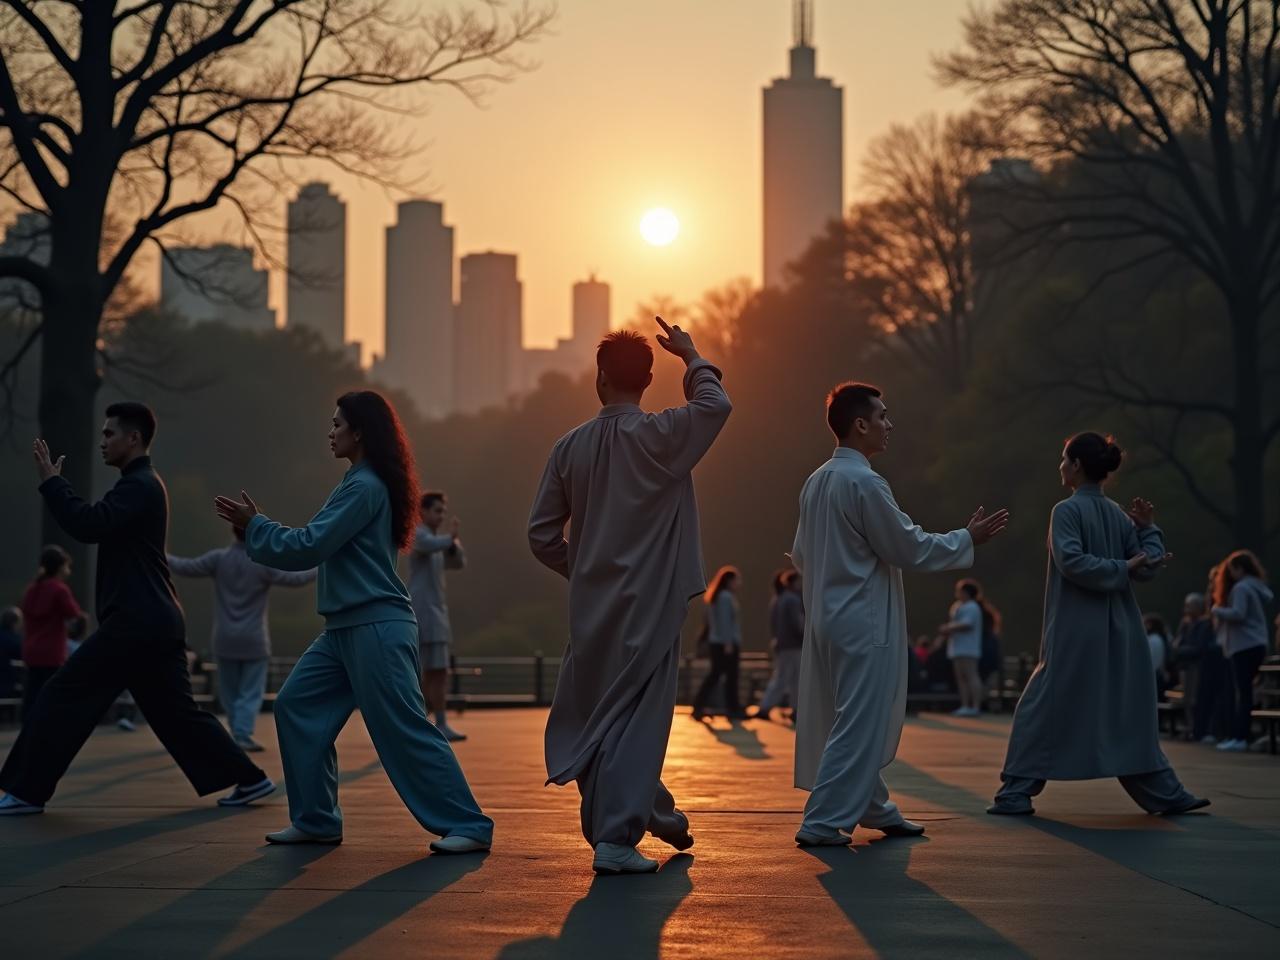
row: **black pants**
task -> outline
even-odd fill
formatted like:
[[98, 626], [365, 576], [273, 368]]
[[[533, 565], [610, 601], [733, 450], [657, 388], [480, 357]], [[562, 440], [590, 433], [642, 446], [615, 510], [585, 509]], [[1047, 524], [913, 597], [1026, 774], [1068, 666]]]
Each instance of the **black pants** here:
[[1258, 646], [1234, 653], [1229, 659], [1235, 688], [1235, 703], [1230, 732], [1230, 738], [1247, 741], [1250, 736], [1252, 722], [1251, 713], [1253, 706], [1253, 682], [1266, 655], [1266, 647]]
[[249, 760], [213, 715], [202, 710], [193, 701], [184, 646], [181, 641], [93, 634], [43, 687], [0, 773], [0, 788], [31, 804], [44, 804], [53, 794], [58, 782], [101, 718], [124, 689], [129, 689], [152, 729], [200, 796], [240, 784], [258, 783], [266, 774]]
[[711, 663], [711, 669], [701, 685], [695, 697], [693, 706], [695, 711], [703, 710], [708, 698], [714, 690], [717, 682], [723, 677], [725, 684], [725, 709], [731, 714], [742, 713], [738, 697], [739, 675], [739, 652], [735, 646], [731, 652], [723, 645], [711, 644], [709, 648]]
[[24, 673], [22, 715], [24, 720], [30, 715], [38, 695], [45, 685], [58, 671], [59, 667], [37, 667], [27, 666]]
[[1228, 662], [1216, 646], [1211, 651], [1207, 651], [1196, 663], [1195, 668], [1199, 673], [1194, 707], [1192, 737], [1198, 740], [1210, 735], [1223, 740], [1229, 736], [1226, 718], [1234, 715], [1234, 684], [1229, 675]]

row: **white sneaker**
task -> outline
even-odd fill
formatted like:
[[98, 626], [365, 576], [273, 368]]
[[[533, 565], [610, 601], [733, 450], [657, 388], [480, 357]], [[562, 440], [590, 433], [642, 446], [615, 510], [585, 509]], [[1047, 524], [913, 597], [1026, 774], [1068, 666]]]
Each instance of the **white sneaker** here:
[[120, 730], [128, 732], [136, 732], [137, 728], [136, 724], [128, 718], [122, 716], [117, 720], [116, 725]]
[[274, 792], [276, 786], [270, 778], [265, 777], [260, 782], [250, 785], [239, 785], [229, 794], [221, 798], [217, 802], [220, 807], [232, 807], [245, 806]]
[[626, 873], [651, 873], [659, 870], [659, 861], [642, 856], [635, 847], [602, 842], [595, 845], [595, 855], [592, 867], [597, 874], [616, 875]]
[[459, 835], [450, 835], [433, 841], [428, 845], [433, 852], [444, 854], [459, 854], [477, 852], [487, 852], [491, 846], [490, 842]]
[[1219, 743], [1216, 748], [1219, 752], [1244, 752], [1248, 750], [1248, 745], [1244, 740], [1238, 739], [1229, 739]]
[[327, 836], [310, 834], [291, 825], [281, 830], [268, 834], [264, 837], [268, 843], [282, 845], [318, 844], [323, 845], [337, 845], [341, 843], [343, 838], [341, 834]]

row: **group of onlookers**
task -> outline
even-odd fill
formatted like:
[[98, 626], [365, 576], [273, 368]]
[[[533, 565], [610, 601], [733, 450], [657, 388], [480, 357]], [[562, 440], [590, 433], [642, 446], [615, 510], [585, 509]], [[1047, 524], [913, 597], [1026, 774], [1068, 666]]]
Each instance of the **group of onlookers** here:
[[[1267, 611], [1274, 595], [1266, 582], [1266, 573], [1255, 554], [1247, 550], [1236, 550], [1210, 571], [1206, 593], [1191, 593], [1186, 596], [1180, 621], [1171, 638], [1161, 617], [1149, 613], [1145, 619], [1157, 686], [1162, 695], [1174, 686], [1181, 690], [1188, 737], [1227, 752], [1247, 750], [1250, 746], [1256, 679], [1269, 650], [1271, 628]], [[1280, 653], [1280, 618], [1276, 619], [1277, 648]]]

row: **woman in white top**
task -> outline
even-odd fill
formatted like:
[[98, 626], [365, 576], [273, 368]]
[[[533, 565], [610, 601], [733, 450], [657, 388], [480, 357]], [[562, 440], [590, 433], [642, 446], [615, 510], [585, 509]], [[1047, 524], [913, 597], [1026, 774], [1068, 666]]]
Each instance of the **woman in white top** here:
[[1273, 600], [1273, 593], [1266, 584], [1266, 573], [1255, 554], [1247, 550], [1236, 550], [1218, 566], [1214, 585], [1212, 614], [1219, 629], [1219, 641], [1228, 660], [1235, 693], [1233, 710], [1227, 739], [1217, 745], [1223, 751], [1243, 751], [1248, 749], [1252, 720], [1254, 680], [1267, 653], [1268, 638], [1267, 605]]
[[939, 627], [939, 632], [947, 637], [947, 655], [952, 664], [961, 701], [960, 707], [953, 712], [953, 716], [970, 717], [979, 715], [983, 692], [978, 666], [982, 652], [983, 610], [981, 604], [981, 586], [975, 579], [961, 579], [955, 585], [955, 602], [950, 609], [950, 620]]
[[725, 683], [725, 708], [730, 718], [741, 718], [745, 716], [738, 699], [738, 685], [741, 639], [736, 591], [740, 582], [740, 574], [736, 567], [724, 566], [717, 571], [704, 595], [707, 623], [707, 638], [711, 662], [711, 669], [698, 691], [693, 704], [693, 717], [699, 721], [706, 715], [705, 704], [721, 677]]

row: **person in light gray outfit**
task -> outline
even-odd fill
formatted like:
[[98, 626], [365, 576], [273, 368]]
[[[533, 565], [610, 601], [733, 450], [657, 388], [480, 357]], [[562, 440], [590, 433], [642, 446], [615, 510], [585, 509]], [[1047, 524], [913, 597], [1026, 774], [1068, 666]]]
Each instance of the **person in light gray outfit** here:
[[1255, 555], [1247, 550], [1236, 550], [1218, 566], [1214, 585], [1212, 614], [1220, 629], [1219, 636], [1233, 682], [1234, 702], [1227, 739], [1218, 744], [1218, 750], [1229, 752], [1248, 750], [1251, 730], [1254, 680], [1266, 655], [1268, 642], [1267, 606], [1274, 597], [1265, 582], [1266, 573]]
[[268, 593], [272, 586], [301, 587], [316, 580], [317, 569], [294, 572], [275, 569], [251, 560], [245, 550], [243, 529], [235, 528], [235, 542], [192, 559], [168, 555], [169, 568], [174, 575], [196, 578], [213, 578], [215, 593], [215, 614], [212, 635], [213, 652], [218, 672], [218, 696], [226, 714], [228, 726], [236, 743], [247, 752], [261, 752], [264, 748], [253, 737], [256, 720], [264, 699], [271, 649], [268, 622]]
[[445, 589], [445, 570], [462, 570], [466, 563], [466, 555], [459, 537], [460, 524], [457, 516], [452, 519], [447, 532], [441, 532], [447, 510], [447, 499], [442, 491], [428, 491], [421, 496], [420, 507], [421, 524], [417, 526], [410, 548], [408, 588], [419, 627], [419, 646], [422, 686], [428, 713], [434, 712], [437, 729], [451, 742], [465, 740], [466, 736], [450, 727], [447, 720], [447, 684], [451, 660], [452, 634]]
[[774, 671], [755, 714], [756, 719], [768, 720], [772, 710], [785, 700], [791, 706], [794, 723], [797, 703], [797, 690], [804, 635], [804, 609], [801, 594], [801, 576], [793, 569], [781, 571], [774, 578], [775, 595], [770, 603], [770, 623], [774, 652]]
[[1104, 495], [1103, 484], [1120, 465], [1123, 453], [1111, 438], [1087, 431], [1072, 438], [1065, 446], [1059, 468], [1061, 481], [1074, 492], [1052, 510], [1041, 657], [1016, 707], [1000, 788], [988, 814], [1025, 815], [1033, 813], [1031, 798], [1040, 793], [1047, 780], [1078, 780], [1115, 777], [1138, 805], [1150, 813], [1180, 814], [1209, 805], [1208, 800], [1195, 797], [1184, 788], [1159, 746], [1155, 684], [1149, 647], [1132, 583], [1151, 579], [1169, 557], [1150, 502], [1136, 497], [1127, 511]]

